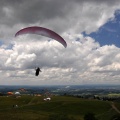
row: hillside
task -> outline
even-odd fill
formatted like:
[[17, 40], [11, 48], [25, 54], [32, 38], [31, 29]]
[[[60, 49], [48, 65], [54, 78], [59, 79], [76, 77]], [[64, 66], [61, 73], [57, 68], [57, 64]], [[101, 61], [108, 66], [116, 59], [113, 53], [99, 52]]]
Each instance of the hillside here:
[[[112, 108], [113, 102], [109, 101], [104, 101], [88, 99], [82, 99], [74, 97], [64, 96], [53, 96], [51, 101], [43, 101], [43, 97], [41, 96], [23, 96], [16, 98], [12, 96], [6, 97], [5, 95], [4, 97], [0, 97], [0, 119], [5, 120], [9, 119], [10, 120], [49, 120], [50, 116], [61, 115], [65, 115], [70, 118], [72, 119], [79, 120], [83, 120], [85, 114], [88, 113], [94, 113], [96, 118], [99, 120], [110, 120], [110, 119], [113, 115], [117, 114], [117, 112], [113, 107]], [[114, 107], [116, 107], [117, 104], [117, 110], [120, 110], [120, 104], [118, 103], [114, 103]], [[18, 107], [13, 107], [13, 105], [18, 105]]]

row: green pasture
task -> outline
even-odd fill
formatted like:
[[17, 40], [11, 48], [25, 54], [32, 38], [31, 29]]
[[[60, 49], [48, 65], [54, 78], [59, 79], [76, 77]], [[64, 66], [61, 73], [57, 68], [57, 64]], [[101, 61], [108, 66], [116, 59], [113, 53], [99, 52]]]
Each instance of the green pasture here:
[[[83, 118], [86, 113], [94, 113], [95, 117], [99, 120], [110, 120], [110, 119], [113, 115], [117, 114], [115, 110], [111, 107], [111, 102], [109, 101], [104, 101], [88, 99], [82, 99], [74, 97], [64, 96], [53, 96], [51, 101], [43, 101], [43, 97], [31, 96], [21, 96], [20, 98], [16, 98], [12, 96], [8, 97], [7, 97], [3, 96], [5, 97], [0, 97], [0, 119], [3, 120], [43, 120], [49, 120], [49, 116], [57, 114], [58, 115], [64, 114], [68, 116], [69, 118], [73, 118], [76, 120], [84, 120]], [[116, 106], [117, 104], [117, 108], [120, 109], [120, 105], [119, 103], [115, 103]], [[13, 108], [13, 104], [14, 105], [18, 104], [18, 108]]]

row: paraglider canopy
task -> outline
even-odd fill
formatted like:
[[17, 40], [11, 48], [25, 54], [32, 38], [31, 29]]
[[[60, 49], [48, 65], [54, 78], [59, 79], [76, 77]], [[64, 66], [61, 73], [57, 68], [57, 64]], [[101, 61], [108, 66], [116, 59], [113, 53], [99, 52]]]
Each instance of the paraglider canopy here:
[[35, 26], [31, 27], [27, 27], [18, 31], [15, 35], [15, 37], [20, 36], [18, 35], [29, 34], [36, 34], [48, 37], [56, 40], [60, 43], [66, 48], [67, 46], [67, 44], [65, 40], [59, 35], [55, 32], [49, 29], [41, 27]]
[[7, 95], [13, 95], [13, 92], [7, 92]]
[[20, 95], [20, 92], [16, 92], [13, 94], [17, 95]]

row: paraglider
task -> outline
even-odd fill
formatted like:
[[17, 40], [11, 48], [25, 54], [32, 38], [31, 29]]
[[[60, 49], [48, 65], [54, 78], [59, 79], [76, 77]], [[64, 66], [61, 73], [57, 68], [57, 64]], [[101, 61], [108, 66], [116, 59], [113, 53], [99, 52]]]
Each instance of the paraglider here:
[[60, 43], [66, 48], [67, 46], [67, 44], [65, 40], [59, 35], [55, 32], [49, 29], [41, 27], [35, 26], [31, 27], [27, 27], [20, 30], [15, 34], [15, 38], [16, 37], [20, 35], [27, 34], [35, 34], [40, 35], [54, 39]]
[[42, 72], [39, 67], [37, 68], [36, 69], [35, 76], [38, 76], [40, 71], [41, 72]]
[[[41, 35], [46, 37], [51, 38], [57, 41], [62, 44], [66, 49], [67, 45], [67, 44], [65, 40], [59, 35], [55, 32], [49, 29], [37, 26], [33, 26], [31, 27], [27, 27], [20, 30], [15, 34], [15, 37], [26, 34], [34, 34]], [[38, 76], [39, 75], [39, 71], [40, 73], [41, 71], [39, 67], [36, 69], [35, 76]]]

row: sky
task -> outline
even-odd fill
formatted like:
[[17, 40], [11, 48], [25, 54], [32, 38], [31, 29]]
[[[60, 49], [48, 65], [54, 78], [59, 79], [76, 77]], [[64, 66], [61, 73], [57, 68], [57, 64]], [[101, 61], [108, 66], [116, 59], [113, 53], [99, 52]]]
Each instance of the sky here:
[[[0, 85], [77, 85], [100, 84], [120, 84], [120, 23], [120, 0], [55, 0], [35, 0], [31, 1], [27, 0], [0, 0]], [[18, 37], [15, 37], [15, 33], [21, 29], [31, 26], [38, 26], [47, 28], [54, 31], [64, 38], [68, 46], [65, 48], [58, 42], [56, 40], [46, 37], [38, 35], [22, 35]], [[39, 76], [35, 76], [35, 67], [40, 67], [42, 71]]]

